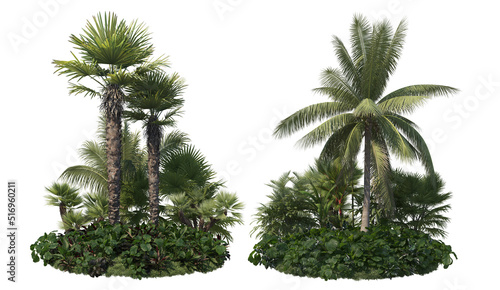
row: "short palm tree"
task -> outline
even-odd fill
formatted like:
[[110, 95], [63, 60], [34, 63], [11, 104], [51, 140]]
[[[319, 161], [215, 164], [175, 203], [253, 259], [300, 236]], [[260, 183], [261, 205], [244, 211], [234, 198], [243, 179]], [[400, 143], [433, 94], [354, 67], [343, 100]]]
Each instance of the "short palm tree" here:
[[64, 215], [63, 220], [60, 224], [60, 228], [61, 228], [67, 231], [74, 230], [78, 230], [83, 226], [89, 222], [90, 222], [91, 218], [84, 214], [82, 210], [78, 211], [70, 210], [72, 211], [69, 211]]
[[168, 75], [162, 72], [151, 72], [137, 78], [129, 88], [130, 93], [127, 99], [130, 110], [124, 111], [124, 116], [129, 120], [142, 122], [147, 140], [148, 164], [148, 178], [149, 186], [148, 190], [150, 214], [150, 222], [154, 224], [158, 224], [159, 216], [159, 182], [160, 150], [161, 140], [164, 134], [164, 128], [168, 126], [174, 126], [175, 122], [174, 118], [183, 102], [180, 96], [185, 86], [182, 80], [177, 74]]
[[394, 72], [402, 50], [407, 28], [406, 21], [402, 20], [394, 32], [388, 20], [377, 22], [372, 26], [365, 17], [356, 15], [351, 26], [351, 55], [338, 37], [333, 38], [334, 50], [340, 65], [339, 69], [328, 68], [323, 71], [321, 77], [322, 86], [314, 90], [328, 96], [331, 101], [311, 105], [296, 112], [280, 122], [275, 130], [274, 135], [279, 138], [288, 136], [318, 121], [326, 120], [298, 141], [298, 145], [305, 148], [325, 142], [321, 155], [322, 158], [334, 159], [340, 156], [344, 168], [351, 168], [364, 142], [364, 192], [361, 230], [366, 231], [370, 220], [370, 206], [372, 185], [377, 193], [384, 196], [385, 208], [393, 208], [393, 200], [390, 195], [388, 176], [391, 169], [390, 162], [390, 153], [405, 161], [420, 160], [429, 174], [434, 173], [433, 164], [427, 145], [418, 131], [417, 125], [400, 114], [412, 112], [433, 97], [451, 95], [459, 90], [448, 86], [428, 84], [407, 86], [386, 94], [384, 92], [390, 76]]
[[435, 237], [446, 237], [446, 232], [444, 229], [450, 220], [444, 214], [451, 209], [450, 205], [445, 203], [452, 198], [452, 192], [442, 192], [445, 185], [443, 180], [438, 174], [433, 178], [416, 173], [408, 173], [401, 170], [394, 170], [391, 174], [391, 184], [394, 193], [396, 209], [392, 220], [397, 224], [419, 231], [425, 232]]
[[[88, 21], [86, 27], [79, 36], [71, 35], [70, 41], [80, 53], [81, 59], [74, 55], [75, 59], [69, 61], [53, 60], [59, 74], [68, 75], [70, 82], [70, 93], [93, 97], [97, 96], [101, 98], [101, 108], [106, 114], [106, 144], [107, 166], [107, 188], [109, 196], [109, 220], [112, 224], [119, 221], [121, 178], [121, 122], [124, 100], [123, 87], [129, 84], [132, 78], [130, 74], [138, 74], [157, 69], [166, 64], [166, 60], [161, 58], [155, 61], [148, 62], [153, 52], [153, 48], [150, 42], [150, 36], [145, 26], [134, 21], [128, 24], [123, 20], [118, 21], [118, 17], [113, 13], [98, 14], [93, 18], [93, 22]], [[90, 79], [98, 87], [94, 89], [81, 82], [82, 79]], [[75, 78], [78, 83], [71, 83]]]
[[56, 206], [59, 207], [59, 211], [61, 219], [63, 220], [65, 215], [71, 210], [76, 208], [81, 205], [83, 201], [78, 192], [78, 188], [71, 187], [68, 183], [58, 183], [54, 182], [50, 187], [46, 187], [46, 189], [50, 194], [45, 196], [48, 205]]

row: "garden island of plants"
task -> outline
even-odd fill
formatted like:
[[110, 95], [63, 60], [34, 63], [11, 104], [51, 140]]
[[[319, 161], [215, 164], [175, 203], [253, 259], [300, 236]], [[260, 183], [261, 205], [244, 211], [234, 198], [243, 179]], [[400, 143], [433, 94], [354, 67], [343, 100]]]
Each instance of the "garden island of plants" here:
[[[458, 89], [440, 85], [410, 85], [386, 94], [384, 90], [401, 54], [407, 29], [406, 21], [401, 21], [395, 31], [387, 20], [371, 25], [364, 16], [356, 15], [351, 26], [350, 53], [340, 38], [334, 37], [333, 42], [339, 68], [326, 68], [321, 75], [321, 86], [314, 91], [328, 97], [329, 101], [311, 105], [296, 112], [280, 122], [274, 133], [277, 138], [287, 137], [317, 122], [323, 121], [297, 143], [305, 149], [323, 143], [323, 150], [312, 166], [302, 173], [286, 172], [269, 184], [272, 189], [269, 201], [258, 208], [252, 233], [260, 239], [248, 258], [250, 262], [293, 275], [324, 278], [378, 279], [429, 273], [442, 265], [447, 269], [455, 255], [451, 248], [437, 238], [445, 237], [451, 193], [444, 192], [444, 182], [435, 171], [429, 151], [415, 123], [403, 116], [412, 112], [433, 97], [453, 95]], [[47, 204], [59, 207], [61, 232], [53, 231], [40, 237], [31, 247], [33, 259], [63, 271], [99, 276], [159, 277], [210, 271], [221, 267], [229, 257], [228, 244], [232, 239], [229, 228], [242, 222], [243, 205], [234, 193], [224, 191], [224, 181], [214, 179], [216, 174], [200, 151], [191, 145], [187, 134], [174, 129], [184, 101], [182, 95], [186, 85], [178, 74], [164, 71], [170, 66], [166, 57], [153, 58], [151, 38], [144, 24], [119, 20], [114, 13], [101, 13], [88, 22], [82, 34], [69, 36], [77, 52], [70, 61], [55, 60], [56, 72], [69, 78], [70, 93], [100, 98], [102, 115], [99, 120], [96, 139], [86, 141], [79, 150], [83, 164], [67, 168], [56, 181], [47, 187]], [[425, 175], [391, 167], [392, 156], [406, 162], [419, 161], [425, 169]], [[141, 132], [132, 132], [130, 122], [141, 122], [146, 146], [141, 145]], [[363, 161], [362, 167], [357, 163], [359, 156]]]
[[[456, 257], [450, 246], [437, 239], [446, 235], [444, 228], [449, 220], [444, 214], [450, 209], [449, 200], [452, 194], [443, 192], [444, 182], [435, 171], [429, 151], [415, 123], [403, 116], [412, 112], [433, 97], [451, 95], [459, 90], [448, 86], [424, 84], [407, 86], [386, 94], [385, 88], [401, 54], [407, 29], [406, 21], [402, 21], [394, 31], [387, 19], [371, 25], [365, 17], [356, 14], [350, 29], [351, 53], [338, 37], [333, 37], [333, 45], [339, 68], [326, 68], [321, 75], [321, 86], [313, 90], [330, 98], [327, 102], [310, 105], [296, 112], [280, 122], [273, 134], [278, 138], [287, 137], [319, 121], [323, 122], [299, 140], [297, 144], [305, 149], [323, 143], [323, 148], [314, 165], [302, 173], [286, 172], [269, 185], [272, 189], [269, 201], [258, 208], [252, 233], [260, 239], [249, 256], [249, 261], [256, 265], [263, 265], [288, 274], [329, 279], [347, 278], [354, 279], [378, 279], [430, 273], [442, 265], [446, 268], [453, 262], [452, 255]], [[426, 170], [424, 175], [390, 167], [392, 155], [405, 162], [418, 160]], [[362, 168], [357, 164], [358, 154], [363, 158]]]
[[[79, 152], [84, 164], [70, 167], [63, 172], [58, 181], [47, 187], [47, 204], [59, 207], [63, 233], [51, 232], [40, 237], [31, 247], [34, 262], [41, 260], [59, 270], [89, 275], [93, 277], [118, 275], [136, 278], [169, 276], [196, 272], [209, 272], [222, 266], [229, 256], [227, 247], [232, 238], [228, 228], [242, 222], [241, 212], [244, 207], [235, 194], [223, 191], [224, 182], [215, 179], [216, 174], [200, 151], [193, 146], [186, 134], [176, 130], [166, 132], [166, 128], [173, 128], [183, 104], [182, 94], [186, 85], [178, 74], [163, 71], [169, 66], [166, 57], [152, 59], [153, 47], [146, 27], [136, 21], [127, 23], [112, 13], [103, 13], [92, 18], [79, 36], [71, 35], [70, 40], [79, 54], [69, 61], [54, 60], [58, 74], [69, 77], [70, 93], [100, 98], [102, 115], [99, 121], [97, 140], [86, 140]], [[129, 122], [141, 122], [147, 148], [141, 146], [141, 132], [131, 132]]]

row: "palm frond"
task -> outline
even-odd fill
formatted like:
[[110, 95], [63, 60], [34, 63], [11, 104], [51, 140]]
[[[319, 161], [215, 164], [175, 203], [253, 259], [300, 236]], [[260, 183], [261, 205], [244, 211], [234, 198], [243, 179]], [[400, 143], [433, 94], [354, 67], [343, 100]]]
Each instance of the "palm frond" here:
[[89, 77], [92, 79], [102, 87], [106, 85], [95, 77], [99, 77], [103, 76], [103, 71], [96, 63], [92, 62], [83, 62], [76, 58], [75, 55], [75, 60], [67, 61], [58, 60], [54, 60], [53, 63], [56, 67], [56, 72], [59, 75], [67, 75], [70, 81], [74, 79], [78, 81], [85, 77]]
[[153, 54], [153, 48], [150, 42], [150, 36], [144, 24], [133, 21], [128, 26], [124, 20], [119, 21], [116, 14], [110, 12], [102, 14], [100, 13], [93, 17], [93, 22], [87, 21], [87, 25], [79, 36], [71, 35], [70, 40], [81, 53], [84, 60], [101, 64], [107, 64], [111, 65], [115, 68], [120, 68], [124, 69], [130, 66], [143, 63]]
[[416, 109], [426, 103], [427, 100], [437, 96], [447, 96], [457, 92], [458, 90], [449, 86], [433, 85], [412, 85], [397, 90], [388, 94], [378, 102], [378, 105], [381, 110], [385, 112], [390, 112], [398, 114], [403, 113], [411, 113]]
[[347, 112], [352, 109], [350, 106], [337, 102], [325, 102], [308, 106], [294, 113], [285, 119], [281, 121], [275, 129], [273, 135], [278, 138], [281, 138], [289, 136], [294, 133], [315, 122], [326, 118], [330, 118], [337, 114]]
[[358, 96], [355, 90], [346, 78], [343, 76], [341, 71], [336, 69], [330, 68], [326, 68], [322, 73], [320, 79], [322, 87], [314, 89], [313, 91], [318, 92], [324, 94], [328, 96], [333, 100], [350, 106], [354, 109], [361, 100]]
[[301, 148], [308, 148], [318, 144], [324, 141], [330, 137], [334, 132], [347, 125], [352, 123], [354, 121], [354, 117], [352, 113], [343, 113], [345, 114], [340, 114], [333, 117], [324, 122], [304, 136], [297, 142], [297, 146]]
[[87, 189], [91, 191], [107, 191], [107, 175], [106, 171], [101, 171], [89, 166], [81, 165], [77, 165], [68, 168], [63, 172], [59, 178], [70, 183], [79, 185], [83, 188]]

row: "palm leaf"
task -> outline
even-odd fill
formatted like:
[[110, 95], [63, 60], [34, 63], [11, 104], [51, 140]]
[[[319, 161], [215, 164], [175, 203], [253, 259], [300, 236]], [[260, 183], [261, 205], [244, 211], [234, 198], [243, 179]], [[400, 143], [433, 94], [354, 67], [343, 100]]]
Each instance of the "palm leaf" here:
[[325, 118], [330, 118], [337, 114], [343, 113], [353, 109], [349, 106], [338, 102], [325, 102], [308, 106], [294, 113], [290, 116], [280, 122], [274, 131], [273, 135], [278, 138], [282, 138], [290, 135], [317, 121], [321, 120]]

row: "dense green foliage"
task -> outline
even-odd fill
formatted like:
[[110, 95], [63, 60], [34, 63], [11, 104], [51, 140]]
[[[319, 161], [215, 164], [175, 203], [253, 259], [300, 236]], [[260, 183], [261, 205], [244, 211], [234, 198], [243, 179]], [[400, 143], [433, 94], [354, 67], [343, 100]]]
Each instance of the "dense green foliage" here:
[[44, 265], [50, 265], [58, 269], [74, 273], [82, 273], [95, 277], [103, 275], [122, 275], [140, 279], [144, 277], [155, 277], [191, 273], [195, 271], [208, 272], [221, 267], [228, 258], [227, 243], [221, 240], [214, 239], [213, 235], [184, 226], [179, 226], [171, 222], [160, 222], [158, 226], [147, 224], [133, 226], [124, 224], [111, 225], [104, 221], [92, 224], [80, 230], [69, 231], [64, 234], [46, 233], [30, 246], [34, 263], [43, 260]]
[[286, 172], [276, 180], [272, 180], [269, 185], [273, 190], [268, 203], [262, 204], [255, 215], [257, 224], [251, 233], [257, 233], [257, 237], [261, 237], [264, 233], [277, 235], [281, 236], [297, 232], [303, 232], [315, 227], [336, 228], [342, 228], [347, 224], [352, 224], [355, 215], [352, 195], [361, 195], [361, 189], [358, 184], [362, 171], [355, 166], [353, 173], [349, 175], [345, 174], [338, 159], [333, 162], [319, 159], [303, 173], [294, 173]]
[[300, 276], [319, 277], [326, 280], [342, 278], [363, 279], [377, 279], [388, 278], [418, 274], [422, 275], [437, 269], [440, 264], [446, 268], [453, 263], [452, 255], [456, 257], [450, 246], [433, 239], [427, 234], [397, 226], [379, 226], [369, 227], [367, 232], [362, 232], [357, 228], [340, 230], [316, 229], [283, 237], [265, 234], [262, 240], [254, 246], [254, 250], [249, 257], [249, 261], [256, 265], [260, 264], [277, 270], [286, 273]]
[[451, 206], [445, 203], [451, 199], [452, 192], [443, 192], [445, 184], [441, 177], [437, 174], [433, 177], [429, 176], [425, 176], [415, 173], [409, 173], [398, 170], [394, 170], [391, 174], [391, 184], [394, 195], [395, 203], [395, 209], [394, 214], [391, 219], [393, 223], [419, 231], [423, 231], [435, 237], [445, 237], [447, 233], [444, 229], [449, 220], [444, 214], [450, 210]]

